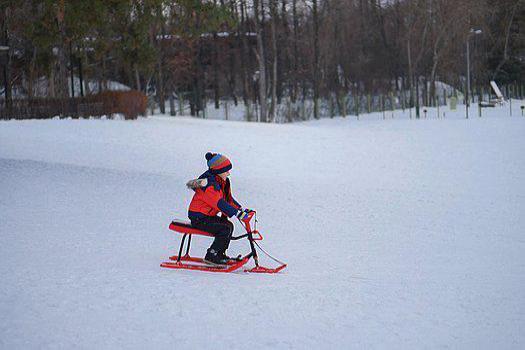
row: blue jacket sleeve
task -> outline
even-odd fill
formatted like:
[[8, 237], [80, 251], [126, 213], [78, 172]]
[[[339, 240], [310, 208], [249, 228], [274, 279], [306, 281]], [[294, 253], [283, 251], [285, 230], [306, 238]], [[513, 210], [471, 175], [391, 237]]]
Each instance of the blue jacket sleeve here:
[[238, 210], [231, 205], [225, 200], [224, 199], [220, 199], [217, 204], [217, 206], [221, 212], [225, 213], [228, 217], [232, 217], [237, 214]]

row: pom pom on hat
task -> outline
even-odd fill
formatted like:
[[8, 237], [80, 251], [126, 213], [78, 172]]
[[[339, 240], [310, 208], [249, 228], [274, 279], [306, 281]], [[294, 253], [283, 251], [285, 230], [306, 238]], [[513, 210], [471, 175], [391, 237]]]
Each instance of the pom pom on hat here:
[[212, 173], [216, 174], [220, 174], [228, 171], [232, 169], [232, 165], [230, 161], [226, 156], [209, 152], [205, 155], [207, 162], [208, 167]]

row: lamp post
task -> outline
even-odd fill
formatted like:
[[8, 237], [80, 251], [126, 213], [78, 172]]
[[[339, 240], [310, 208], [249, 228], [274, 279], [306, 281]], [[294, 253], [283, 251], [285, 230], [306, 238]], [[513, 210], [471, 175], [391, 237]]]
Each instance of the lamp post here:
[[482, 33], [483, 32], [479, 29], [473, 29], [471, 28], [467, 37], [466, 43], [467, 57], [467, 79], [466, 100], [466, 117], [468, 120], [468, 113], [470, 101], [469, 102], [470, 96], [470, 55], [469, 40], [472, 35], [477, 35]]
[[2, 64], [3, 68], [4, 89], [5, 99], [5, 103], [6, 107], [9, 107], [10, 103], [11, 96], [11, 92], [9, 88], [8, 74], [8, 70], [9, 52], [10, 47], [8, 46], [0, 46], [0, 63]]

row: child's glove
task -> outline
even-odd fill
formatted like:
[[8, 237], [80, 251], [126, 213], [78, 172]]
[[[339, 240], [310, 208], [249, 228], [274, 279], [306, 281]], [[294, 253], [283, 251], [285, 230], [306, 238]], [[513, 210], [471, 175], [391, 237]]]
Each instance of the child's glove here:
[[245, 220], [249, 215], [251, 211], [252, 210], [246, 209], [242, 210], [239, 210], [237, 214], [235, 215], [241, 220]]

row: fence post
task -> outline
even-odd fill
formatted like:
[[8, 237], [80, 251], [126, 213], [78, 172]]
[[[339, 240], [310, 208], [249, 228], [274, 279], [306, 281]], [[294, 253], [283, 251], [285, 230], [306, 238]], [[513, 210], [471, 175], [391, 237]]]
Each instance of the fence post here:
[[245, 120], [249, 122], [251, 121], [251, 116], [250, 105], [251, 104], [247, 103], [245, 105]]
[[206, 95], [203, 99], [203, 104], [202, 109], [203, 115], [203, 119], [206, 119], [207, 117], [207, 102]]
[[405, 93], [404, 89], [400, 91], [399, 96], [399, 97], [401, 101], [401, 104], [403, 115], [405, 111]]
[[510, 101], [509, 103], [510, 113], [511, 118], [512, 116], [512, 98], [508, 101]]
[[170, 112], [170, 116], [176, 116], [175, 106], [174, 101], [174, 97], [172, 91], [169, 95], [169, 102]]
[[385, 110], [384, 99], [383, 94], [380, 95], [381, 103], [381, 107], [383, 116], [383, 120], [385, 120]]
[[447, 98], [447, 94], [446, 89], [443, 89], [444, 107], [447, 107], [448, 103]]
[[481, 101], [478, 101], [478, 108], [479, 116], [481, 119], [482, 115], [482, 112]]
[[[439, 94], [437, 94], [437, 102], [436, 104], [437, 110], [437, 119], [440, 119], [440, 109]], [[434, 100], [435, 102], [436, 102], [436, 100]]]
[[356, 92], [354, 96], [355, 111], [356, 111], [357, 120], [359, 120], [359, 101], [358, 92]]
[[183, 115], [183, 97], [182, 93], [179, 93], [178, 96], [179, 113], [179, 115]]
[[391, 90], [390, 93], [390, 108], [392, 111], [392, 119], [394, 119], [394, 94]]
[[341, 101], [343, 117], [346, 118], [347, 114], [347, 109], [346, 111], [347, 105], [346, 106], [347, 101], [347, 97], [346, 92], [344, 95], [343, 93], [341, 97], [342, 101]]
[[332, 94], [329, 94], [328, 100], [328, 104], [330, 116], [330, 118], [334, 118], [335, 111], [334, 102], [334, 97], [333, 99]]
[[510, 88], [510, 92], [511, 98], [510, 96], [509, 103], [510, 115], [512, 118], [512, 97], [514, 92], [513, 85], [511, 85]]

